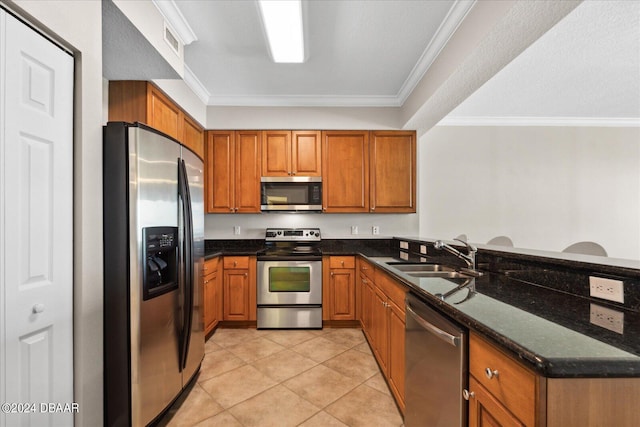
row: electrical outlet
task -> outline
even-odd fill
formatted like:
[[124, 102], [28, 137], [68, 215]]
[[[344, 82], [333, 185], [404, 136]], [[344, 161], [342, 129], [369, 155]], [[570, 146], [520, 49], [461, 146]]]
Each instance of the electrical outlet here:
[[590, 296], [617, 302], [624, 303], [624, 296], [623, 281], [594, 276], [589, 276], [590, 290]]
[[408, 260], [409, 258], [409, 254], [405, 252], [400, 252], [399, 255], [400, 258], [404, 260]]
[[409, 243], [404, 241], [400, 241], [399, 245], [401, 250], [402, 249], [408, 250], [409, 248]]
[[590, 323], [623, 335], [624, 323], [624, 313], [619, 311], [600, 306], [596, 304], [590, 304]]
[[427, 253], [427, 249], [426, 245], [420, 245], [420, 252], [421, 254], [425, 254]]
[[379, 233], [379, 226], [373, 226], [372, 229], [372, 234], [374, 235], [378, 235]]
[[241, 233], [241, 227], [239, 226], [234, 226], [234, 235], [240, 235]]
[[357, 235], [358, 233], [358, 226], [353, 225], [352, 227], [351, 225], [351, 234], [353, 235]]

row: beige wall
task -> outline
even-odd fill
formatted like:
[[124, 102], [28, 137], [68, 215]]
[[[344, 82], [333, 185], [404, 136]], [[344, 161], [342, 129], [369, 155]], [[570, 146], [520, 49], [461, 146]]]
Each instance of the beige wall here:
[[455, 127], [437, 126], [420, 138], [419, 181], [423, 184], [419, 189], [420, 235], [449, 239], [464, 232], [472, 242], [483, 243], [498, 235], [510, 236], [516, 247], [554, 251], [560, 251], [574, 242], [586, 240], [602, 244], [612, 258], [640, 259], [640, 128], [553, 127]]
[[102, 296], [103, 292], [102, 259], [102, 174], [98, 172], [102, 170], [102, 120], [103, 114], [102, 91], [102, 58], [101, 23], [101, 3], [97, 1], [67, 1], [62, 8], [59, 2], [29, 0], [15, 2], [16, 6], [31, 16], [30, 21], [38, 22], [38, 26], [60, 39], [75, 52], [75, 63], [74, 162], [74, 374], [74, 397], [81, 411], [76, 415], [76, 426], [100, 426], [103, 420]]

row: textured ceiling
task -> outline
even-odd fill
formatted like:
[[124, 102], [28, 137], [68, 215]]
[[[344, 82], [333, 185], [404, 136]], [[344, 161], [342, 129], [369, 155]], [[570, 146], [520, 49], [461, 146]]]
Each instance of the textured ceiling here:
[[420, 64], [434, 37], [456, 3], [452, 0], [440, 1], [304, 1], [305, 32], [307, 59], [304, 64], [275, 64], [270, 60], [256, 1], [198, 1], [180, 0], [176, 4], [199, 39], [185, 47], [185, 63], [210, 94], [209, 105], [355, 105], [400, 106], [429, 64]]
[[637, 123], [640, 116], [640, 1], [601, 1], [587, 0], [580, 5], [456, 108], [442, 123], [471, 122], [476, 118], [487, 118], [487, 125], [494, 119], [524, 118], [549, 117], [592, 119], [597, 118], [618, 119], [636, 119], [630, 121]]

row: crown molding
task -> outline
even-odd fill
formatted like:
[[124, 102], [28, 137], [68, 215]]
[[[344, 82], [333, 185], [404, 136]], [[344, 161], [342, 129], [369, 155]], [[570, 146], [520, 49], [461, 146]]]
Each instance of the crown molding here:
[[[434, 36], [396, 95], [384, 96], [375, 96], [304, 95], [247, 96], [243, 95], [210, 95], [202, 84], [192, 72], [185, 67], [185, 82], [207, 106], [238, 106], [313, 107], [401, 107], [420, 81], [446, 44], [475, 4], [477, 0], [457, 0], [452, 6]], [[179, 13], [173, 0], [167, 1], [153, 0], [156, 5], [168, 3]], [[172, 26], [173, 21], [169, 20]]]
[[640, 127], [640, 118], [594, 117], [518, 117], [514, 116], [474, 117], [455, 117], [447, 116], [440, 121], [436, 126], [559, 126], [582, 127]]
[[152, 0], [153, 3], [176, 33], [183, 45], [187, 45], [197, 40], [197, 36], [196, 35], [179, 9], [174, 1], [175, 0]]
[[204, 104], [208, 105], [211, 95], [207, 89], [186, 64], [184, 64], [184, 73], [183, 79], [185, 83]]
[[239, 96], [232, 95], [228, 96], [210, 96], [206, 105], [213, 106], [247, 106], [266, 107], [270, 106], [277, 107], [401, 107], [396, 96], [337, 96], [308, 95], [256, 96]]
[[428, 70], [469, 12], [476, 3], [476, 0], [457, 0], [452, 6], [425, 50], [405, 81], [397, 95], [397, 102], [401, 107]]

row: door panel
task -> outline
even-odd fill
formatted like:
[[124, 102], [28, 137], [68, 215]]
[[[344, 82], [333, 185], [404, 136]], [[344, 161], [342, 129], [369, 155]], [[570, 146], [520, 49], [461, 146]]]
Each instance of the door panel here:
[[[179, 331], [182, 326], [177, 308], [180, 296], [177, 290], [143, 301], [142, 296], [143, 269], [146, 265], [146, 260], [141, 259], [141, 250], [130, 250], [130, 322], [131, 356], [132, 420], [134, 425], [146, 425], [171, 402], [181, 388], [182, 384], [179, 368]], [[129, 176], [138, 178], [130, 180], [129, 186], [130, 248], [143, 248], [143, 227], [178, 227], [178, 159], [180, 155], [180, 146], [162, 135], [132, 126], [129, 130]]]
[[[73, 58], [16, 19], [0, 10], [0, 82], [1, 86], [0, 135], [0, 233], [2, 240], [0, 251], [0, 340], [3, 344], [0, 356], [0, 402], [73, 402], [73, 271], [73, 115]], [[72, 425], [73, 413], [48, 414], [39, 412], [28, 414], [0, 414], [0, 425]]]
[[187, 382], [197, 370], [204, 356], [204, 328], [203, 319], [204, 295], [202, 272], [204, 267], [204, 245], [205, 241], [204, 222], [204, 181], [203, 177], [204, 169], [203, 163], [192, 151], [182, 148], [182, 157], [185, 161], [188, 178], [189, 189], [192, 206], [193, 242], [194, 250], [193, 283], [194, 287], [191, 337], [187, 360], [187, 365], [183, 373], [183, 383]]

